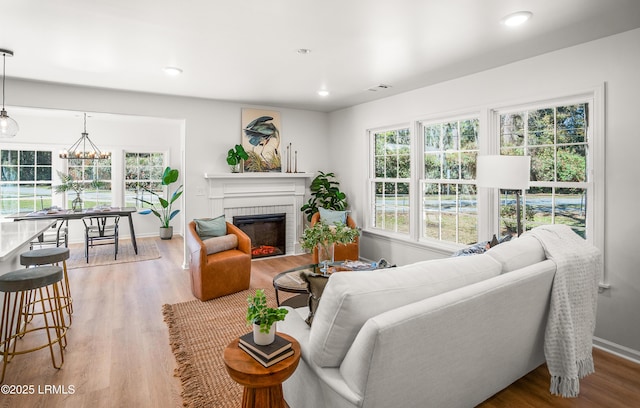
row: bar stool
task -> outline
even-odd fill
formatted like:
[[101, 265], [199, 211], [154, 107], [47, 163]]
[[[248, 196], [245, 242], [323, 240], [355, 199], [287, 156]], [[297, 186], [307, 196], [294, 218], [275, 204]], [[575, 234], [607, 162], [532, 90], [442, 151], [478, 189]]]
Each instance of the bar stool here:
[[[7, 364], [17, 355], [33, 352], [48, 347], [50, 352], [54, 369], [59, 369], [64, 362], [63, 349], [63, 342], [66, 342], [66, 330], [61, 295], [63, 275], [63, 269], [58, 266], [39, 266], [31, 268], [13, 271], [0, 276], [0, 291], [4, 293], [2, 315], [0, 323], [0, 349], [3, 359], [2, 375], [0, 379], [1, 384], [4, 380]], [[17, 350], [18, 340], [29, 333], [44, 330], [47, 336], [47, 342], [41, 345], [24, 350]], [[38, 326], [23, 324], [25, 317], [25, 312], [29, 307], [27, 300], [29, 292], [33, 294], [33, 305], [39, 305], [39, 311], [32, 310], [30, 313], [42, 315], [43, 326]], [[53, 346], [58, 342], [59, 358], [57, 363]]]
[[73, 300], [71, 294], [68, 276], [66, 261], [70, 256], [69, 249], [64, 247], [53, 247], [49, 248], [45, 248], [32, 250], [25, 252], [20, 255], [20, 264], [27, 267], [33, 266], [52, 265], [58, 265], [62, 262], [62, 266], [64, 275], [64, 284], [62, 288], [63, 307], [66, 309], [68, 316], [68, 325], [70, 326], [72, 322], [73, 306], [72, 304]]

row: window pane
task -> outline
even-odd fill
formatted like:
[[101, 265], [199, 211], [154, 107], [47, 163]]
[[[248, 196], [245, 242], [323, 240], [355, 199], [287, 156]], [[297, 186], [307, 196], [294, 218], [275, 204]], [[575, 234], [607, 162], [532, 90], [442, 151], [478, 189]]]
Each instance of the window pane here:
[[587, 168], [586, 165], [586, 150], [584, 145], [575, 145], [573, 146], [559, 147], [557, 151], [557, 181], [572, 182], [582, 182], [586, 181]]
[[430, 179], [441, 179], [441, 171], [443, 155], [441, 153], [437, 153], [433, 154], [425, 153], [425, 178]]
[[439, 124], [435, 126], [426, 126], [424, 129], [424, 141], [425, 151], [440, 150], [440, 146], [441, 128]]
[[20, 151], [20, 164], [23, 165], [35, 165], [35, 151]]
[[555, 210], [554, 215], [556, 224], [562, 224], [570, 226], [576, 233], [586, 239], [586, 199], [587, 193], [585, 189], [556, 188]]
[[500, 130], [501, 146], [506, 147], [520, 146], [524, 145], [524, 113], [513, 113], [511, 114], [501, 115], [500, 122]]
[[20, 172], [19, 174], [20, 180], [25, 181], [34, 181], [35, 179], [35, 167], [31, 166], [20, 166]]
[[51, 181], [52, 179], [52, 169], [49, 165], [49, 167], [37, 167], [36, 172], [36, 179], [39, 181]]
[[557, 107], [557, 131], [558, 143], [577, 143], [586, 141], [586, 104], [579, 104], [577, 105]]
[[465, 120], [460, 122], [461, 142], [460, 148], [463, 150], [474, 150], [478, 149], [478, 120]]
[[18, 164], [18, 151], [14, 150], [2, 150], [1, 157], [1, 164], [4, 165], [8, 165], [17, 166]]
[[474, 180], [476, 176], [476, 170], [477, 152], [462, 152], [461, 155], [461, 178], [465, 180]]
[[554, 118], [554, 110], [549, 108], [550, 109], [542, 109], [529, 112], [528, 119], [529, 143], [531, 145], [539, 145], [554, 144], [554, 131], [555, 127]]
[[444, 150], [455, 150], [459, 149], [459, 141], [458, 122], [453, 122], [451, 123], [447, 123], [443, 124], [443, 146]]
[[37, 158], [37, 165], [42, 166], [51, 166], [52, 164], [52, 156], [51, 151], [38, 151], [36, 156]]
[[529, 148], [528, 150], [531, 157], [531, 181], [554, 181], [555, 177], [554, 164], [554, 147], [541, 147], [539, 148]]
[[424, 190], [423, 197], [423, 236], [427, 238], [440, 239], [440, 234], [439, 230], [440, 226], [440, 209], [439, 188], [439, 184], [429, 183], [425, 183], [423, 189]]

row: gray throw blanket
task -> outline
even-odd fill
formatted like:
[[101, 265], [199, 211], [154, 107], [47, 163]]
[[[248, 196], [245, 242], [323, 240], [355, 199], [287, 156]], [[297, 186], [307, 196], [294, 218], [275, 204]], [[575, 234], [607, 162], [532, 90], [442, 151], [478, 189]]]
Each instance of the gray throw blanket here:
[[579, 380], [594, 371], [592, 352], [592, 339], [595, 327], [598, 290], [598, 283], [601, 278], [602, 268], [602, 259], [600, 251], [589, 244], [565, 225], [546, 225], [532, 229], [526, 233], [538, 239], [544, 248], [547, 258], [555, 262], [557, 267], [552, 289], [549, 315], [545, 332], [544, 351], [551, 378], [550, 393], [567, 397], [577, 397], [579, 393]]

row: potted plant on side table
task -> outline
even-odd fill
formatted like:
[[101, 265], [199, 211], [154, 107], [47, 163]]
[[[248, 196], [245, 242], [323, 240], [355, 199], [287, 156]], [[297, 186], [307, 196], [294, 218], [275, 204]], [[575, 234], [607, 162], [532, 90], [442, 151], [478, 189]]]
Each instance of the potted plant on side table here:
[[160, 239], [171, 239], [173, 234], [173, 228], [170, 224], [170, 221], [181, 211], [178, 209], [172, 211], [172, 205], [182, 194], [183, 185], [180, 185], [170, 196], [168, 186], [176, 182], [179, 176], [179, 171], [176, 169], [171, 169], [170, 167], [166, 167], [163, 174], [161, 186], [167, 186], [166, 198], [163, 197], [146, 187], [142, 188], [150, 194], [158, 198], [159, 205], [144, 199], [136, 198], [138, 200], [150, 206], [147, 213], [143, 211], [140, 213], [147, 214], [150, 212], [157, 216], [161, 220], [160, 233]]
[[267, 306], [267, 300], [263, 289], [257, 289], [255, 295], [247, 297], [248, 307], [246, 317], [247, 325], [253, 327], [254, 342], [259, 345], [266, 345], [271, 344], [275, 340], [276, 322], [284, 320], [288, 310], [279, 308], [272, 308]]

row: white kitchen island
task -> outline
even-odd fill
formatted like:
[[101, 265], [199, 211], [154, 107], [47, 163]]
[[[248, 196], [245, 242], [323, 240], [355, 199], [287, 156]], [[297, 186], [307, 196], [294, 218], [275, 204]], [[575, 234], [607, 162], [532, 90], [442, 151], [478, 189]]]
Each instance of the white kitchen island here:
[[24, 267], [20, 265], [20, 254], [29, 250], [29, 243], [55, 223], [55, 220], [27, 220], [29, 221], [9, 222], [0, 222], [0, 275]]

